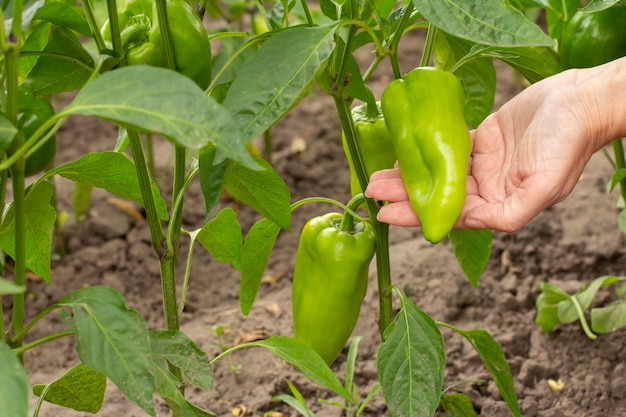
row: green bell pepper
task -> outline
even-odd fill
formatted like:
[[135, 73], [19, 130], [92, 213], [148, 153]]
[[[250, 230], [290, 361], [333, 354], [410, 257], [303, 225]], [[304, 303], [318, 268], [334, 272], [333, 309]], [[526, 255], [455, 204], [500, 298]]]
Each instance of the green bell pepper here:
[[606, 9], [592, 13], [576, 12], [565, 27], [561, 44], [559, 49], [563, 66], [567, 68], [583, 68], [595, 66], [605, 63], [626, 55], [626, 6], [617, 4]]
[[[368, 176], [370, 176], [373, 172], [394, 167], [396, 160], [396, 156], [391, 136], [386, 126], [381, 107], [379, 101], [377, 104], [377, 110], [373, 116], [368, 114], [367, 104], [360, 105], [352, 109], [352, 115], [357, 135], [357, 139]], [[347, 158], [350, 169], [351, 177], [350, 186], [352, 195], [354, 196], [363, 192], [360, 185], [353, 162], [347, 144], [345, 133], [342, 136], [343, 148]]]
[[[18, 130], [22, 132], [26, 140], [32, 136], [43, 123], [49, 119], [55, 114], [53, 106], [45, 99], [24, 91], [20, 91], [18, 97], [18, 119], [17, 126]], [[26, 177], [34, 175], [50, 167], [54, 159], [56, 152], [56, 136], [53, 136], [25, 159], [25, 171], [24, 173]]]
[[[170, 32], [172, 40], [177, 71], [195, 81], [204, 90], [210, 84], [211, 76], [211, 45], [206, 31], [201, 20], [195, 13], [191, 5], [184, 0], [167, 0], [167, 12]], [[144, 64], [161, 67], [166, 67], [163, 51], [163, 41], [157, 15], [156, 2], [149, 0], [119, 0], [118, 5], [118, 16], [125, 61], [127, 65], [135, 65]], [[110, 22], [106, 21], [101, 31], [105, 41], [111, 42]]]
[[395, 80], [388, 84], [382, 94], [382, 108], [387, 125], [392, 137], [402, 178], [406, 188], [411, 206], [419, 217], [425, 239], [432, 243], [437, 243], [447, 236], [459, 217], [465, 201], [468, 163], [472, 145], [470, 135], [464, 117], [464, 91], [460, 82], [452, 73], [429, 67], [422, 67], [411, 70], [403, 79]]
[[367, 290], [369, 266], [375, 252], [375, 233], [373, 228], [368, 222], [357, 222], [351, 227], [342, 227], [342, 215], [338, 213], [329, 213], [322, 216], [312, 218], [303, 226], [297, 251], [293, 277], [292, 298], [292, 307], [295, 338], [307, 345], [319, 354], [328, 365], [332, 364], [347, 342], [359, 317], [360, 309]]

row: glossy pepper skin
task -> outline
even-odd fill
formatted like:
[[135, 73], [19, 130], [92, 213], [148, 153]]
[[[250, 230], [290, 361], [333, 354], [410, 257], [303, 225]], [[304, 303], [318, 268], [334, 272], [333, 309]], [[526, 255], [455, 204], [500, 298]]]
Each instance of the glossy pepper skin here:
[[410, 203], [420, 220], [425, 239], [434, 244], [445, 238], [459, 218], [465, 200], [468, 163], [471, 150], [471, 140], [464, 116], [464, 91], [458, 79], [452, 73], [429, 67], [420, 67], [411, 71], [402, 79], [395, 80], [388, 84], [381, 97], [382, 108], [387, 125], [392, 137], [402, 178], [408, 193]]
[[562, 63], [565, 68], [585, 68], [600, 65], [626, 55], [626, 6], [618, 4], [606, 9], [592, 13], [585, 13], [577, 11], [565, 27], [560, 49]]
[[347, 342], [359, 317], [360, 309], [367, 290], [369, 266], [375, 252], [375, 231], [368, 222], [356, 222], [352, 233], [341, 229], [342, 214], [329, 213], [322, 216], [312, 218], [305, 225], [302, 231], [296, 257], [292, 290], [292, 307], [295, 338], [304, 343], [317, 352], [328, 365], [332, 364]]
[[[360, 105], [352, 109], [352, 115], [356, 130], [359, 145], [368, 176], [370, 176], [373, 172], [394, 167], [396, 160], [396, 156], [391, 136], [387, 128], [379, 102], [378, 101], [376, 114], [374, 116], [368, 115], [367, 103]], [[350, 185], [351, 189], [351, 194], [354, 196], [363, 192], [361, 188], [347, 144], [345, 134], [342, 134], [342, 144], [350, 167], [351, 179]]]
[[[30, 93], [20, 91], [18, 98], [18, 120], [17, 127], [23, 134], [26, 140], [32, 136], [42, 124], [54, 115], [54, 108], [46, 99], [35, 96]], [[49, 139], [38, 149], [26, 158], [25, 165], [25, 176], [28, 177], [36, 174], [46, 169], [51, 165], [56, 153], [56, 135]]]
[[[167, 0], [167, 11], [169, 26], [173, 44], [177, 71], [195, 81], [201, 89], [205, 89], [209, 85], [211, 78], [211, 47], [207, 33], [200, 19], [195, 13], [192, 7], [184, 0]], [[156, 3], [151, 0], [122, 0], [117, 3], [119, 24], [126, 64], [131, 65], [145, 64], [160, 67], [166, 66], [162, 50], [163, 44], [157, 13]], [[107, 20], [102, 29], [102, 34], [105, 41], [111, 42], [110, 24]]]

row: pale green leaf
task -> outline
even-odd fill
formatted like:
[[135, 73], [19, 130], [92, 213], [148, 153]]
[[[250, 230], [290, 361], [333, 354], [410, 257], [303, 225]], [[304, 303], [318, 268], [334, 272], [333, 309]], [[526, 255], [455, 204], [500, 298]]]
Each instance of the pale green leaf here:
[[443, 394], [441, 398], [441, 403], [447, 417], [474, 417], [478, 415], [475, 412], [471, 398], [464, 394], [460, 393], [456, 393], [452, 394]]
[[8, 149], [18, 131], [16, 127], [8, 120], [4, 114], [0, 114], [0, 151], [4, 151]]
[[626, 326], [626, 301], [621, 300], [608, 306], [595, 308], [591, 310], [591, 325], [594, 332], [599, 333], [607, 333], [612, 332]]
[[20, 294], [25, 292], [25, 287], [16, 285], [12, 282], [6, 279], [2, 278], [0, 278], [0, 295], [15, 294]]
[[0, 372], [0, 385], [2, 388], [0, 391], [0, 416], [25, 417], [28, 415], [29, 393], [28, 378], [25, 370], [20, 360], [13, 352], [6, 343], [0, 341], [0, 368], [3, 372]]

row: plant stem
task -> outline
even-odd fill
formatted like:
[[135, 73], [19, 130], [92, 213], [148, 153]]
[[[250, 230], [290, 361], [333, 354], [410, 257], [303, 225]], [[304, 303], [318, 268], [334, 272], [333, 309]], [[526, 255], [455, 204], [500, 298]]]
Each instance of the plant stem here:
[[13, 352], [17, 355], [23, 355], [23, 353], [35, 347], [43, 344], [66, 336], [70, 336], [75, 334], [75, 332], [71, 330], [67, 330], [65, 331], [59, 332], [51, 334], [24, 345], [14, 349], [13, 348]]
[[[392, 298], [388, 240], [389, 226], [376, 220], [376, 216], [378, 212], [379, 208], [374, 200], [367, 198], [366, 202], [370, 216], [370, 220], [376, 232], [376, 257], [379, 298], [379, 330], [382, 338], [385, 330], [392, 321]], [[341, 97], [334, 96], [336, 106], [344, 133], [345, 133], [349, 151], [362, 190], [367, 189], [368, 178], [361, 152], [356, 139], [356, 132], [349, 107], [346, 101]]]
[[[624, 153], [624, 149], [622, 139], [616, 139], [612, 141], [615, 160], [615, 169], [622, 169], [626, 168], [626, 161]], [[622, 179], [620, 182], [620, 187], [621, 195], [626, 204], [626, 179]]]
[[433, 25], [429, 24], [426, 39], [424, 44], [424, 48], [421, 59], [420, 64], [421, 67], [425, 67], [429, 65], [432, 52], [434, 45], [434, 41], [436, 34], [437, 29]]
[[365, 202], [365, 198], [363, 194], [364, 193], [360, 193], [355, 196], [350, 200], [346, 206], [350, 211], [346, 210], [344, 213], [341, 224], [341, 229], [344, 231], [350, 232], [354, 231], [354, 218], [351, 213], [356, 210], [359, 206]]
[[99, 51], [106, 49], [105, 43], [97, 23], [94, 15], [93, 10], [91, 3], [92, 0], [84, 0], [82, 3], [85, 17], [92, 33], [94, 40]]

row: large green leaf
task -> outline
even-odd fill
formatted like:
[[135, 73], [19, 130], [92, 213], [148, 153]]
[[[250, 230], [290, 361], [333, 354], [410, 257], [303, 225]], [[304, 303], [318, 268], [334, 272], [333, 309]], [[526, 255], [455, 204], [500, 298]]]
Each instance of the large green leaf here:
[[267, 339], [244, 344], [247, 346], [258, 346], [264, 348], [276, 356], [282, 359], [300, 371], [307, 378], [319, 386], [330, 390], [346, 399], [351, 400], [350, 394], [341, 383], [337, 376], [329, 367], [319, 355], [306, 345], [294, 338], [283, 336], [274, 336]]
[[266, 218], [263, 218], [254, 224], [247, 234], [243, 245], [241, 257], [241, 278], [239, 294], [241, 311], [245, 315], [249, 314], [257, 295], [268, 260], [277, 237], [280, 231], [280, 227], [275, 223]]
[[500, 393], [515, 417], [521, 417], [521, 412], [518, 403], [511, 371], [503, 351], [497, 342], [487, 331], [480, 329], [465, 331], [450, 325], [444, 324], [447, 327], [455, 331], [467, 339], [472, 345], [491, 374]]
[[33, 395], [40, 396], [45, 392], [45, 401], [68, 408], [80, 411], [87, 411], [95, 415], [101, 408], [103, 403], [106, 386], [106, 377], [101, 373], [93, 370], [87, 367], [83, 364], [79, 363], [54, 382], [47, 385], [37, 384], [33, 385]]
[[[46, 23], [42, 22], [34, 27], [28, 35], [22, 48], [22, 53], [27, 52], [39, 52], [44, 50], [48, 43], [48, 42], [52, 28], [50, 23]], [[18, 60], [19, 68], [19, 77], [22, 79], [28, 78], [27, 77], [38, 61], [40, 55], [38, 54], [31, 55], [27, 54], [23, 54]]]
[[268, 218], [279, 225], [283, 230], [290, 231], [291, 213], [290, 190], [284, 181], [267, 161], [256, 158], [257, 164], [263, 167], [263, 171], [254, 171], [234, 162], [228, 164], [224, 179], [224, 187], [232, 196], [257, 210], [261, 215]]
[[562, 66], [559, 62], [555, 53], [550, 48], [542, 47], [521, 47], [517, 48], [510, 48], [505, 50], [500, 54], [491, 54], [495, 57], [506, 63], [516, 70], [531, 83], [533, 83], [562, 71]]
[[25, 417], [28, 415], [28, 390], [29, 390], [27, 374], [20, 360], [13, 352], [6, 343], [0, 341], [0, 368], [3, 372], [0, 372], [0, 385], [2, 388], [0, 391], [0, 416]]
[[100, 76], [85, 86], [68, 106], [59, 112], [58, 116], [63, 117], [75, 114], [94, 116], [117, 123], [126, 127], [162, 135], [178, 145], [191, 149], [198, 150], [210, 143], [214, 144], [218, 152], [217, 163], [227, 157], [235, 160], [252, 169], [258, 168], [247, 151], [237, 126], [233, 121], [228, 111], [207, 95], [189, 78], [170, 70], [150, 66], [138, 65], [110, 71]]
[[159, 357], [166, 360], [180, 369], [186, 382], [201, 389], [208, 390], [212, 389], [213, 381], [213, 373], [207, 355], [186, 335], [180, 331], [164, 330], [155, 330], [150, 332], [150, 338], [153, 357]]
[[506, 4], [504, 0], [412, 0], [417, 9], [430, 23], [448, 33], [461, 38], [480, 44], [500, 46], [554, 46], [554, 41], [542, 31], [540, 27], [530, 20], [519, 10]]
[[400, 290], [395, 289], [400, 296], [401, 309], [394, 320], [384, 331], [384, 341], [379, 348], [377, 362], [378, 376], [390, 414], [397, 417], [412, 417], [433, 416], [439, 405], [443, 382], [443, 373], [446, 361], [444, 340], [434, 320], [410, 301]]
[[75, 331], [77, 339], [77, 353], [83, 363], [90, 368], [107, 376], [128, 398], [152, 416], [156, 416], [153, 400], [153, 394], [155, 390], [155, 381], [149, 333], [146, 322], [138, 311], [126, 307], [126, 299], [114, 289], [100, 286], [94, 286], [78, 290], [62, 298], [56, 306], [71, 308], [72, 315], [71, 319], [66, 312], [64, 319]]
[[333, 49], [332, 37], [336, 26], [304, 27], [292, 27], [276, 33], [265, 42], [258, 52], [241, 70], [231, 85], [223, 104], [234, 114], [234, 118], [241, 130], [245, 141], [249, 141], [268, 129], [289, 111], [308, 91], [312, 85], [316, 75], [324, 66]]
[[[28, 189], [25, 199], [25, 210], [26, 224], [25, 233], [26, 267], [40, 276], [45, 282], [50, 283], [51, 279], [51, 270], [52, 232], [56, 217], [56, 212], [50, 203], [55, 189], [50, 183], [44, 181], [36, 183]], [[4, 215], [0, 229], [0, 248], [12, 257], [15, 257], [15, 208], [14, 203], [10, 203]]]
[[237, 218], [237, 213], [230, 208], [225, 208], [218, 213], [216, 217], [208, 221], [197, 233], [193, 235], [212, 256], [218, 261], [229, 263], [236, 268], [240, 268], [241, 251], [242, 243], [242, 230]]
[[[121, 198], [143, 204], [143, 198], [134, 163], [124, 154], [116, 152], [96, 152], [87, 154], [78, 160], [58, 166], [47, 172], [46, 176], [57, 174], [65, 178], [93, 187], [103, 188], [112, 194]], [[157, 184], [152, 182], [153, 193], [156, 197], [156, 204], [159, 216], [163, 221], [168, 219], [167, 204], [161, 196]]]
[[591, 310], [591, 325], [594, 332], [599, 333], [605, 333], [612, 332], [625, 326], [626, 326], [626, 300], [621, 300], [608, 306], [595, 308]]

